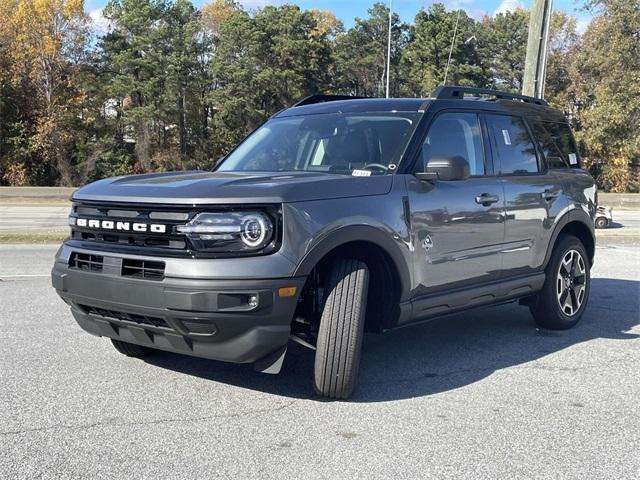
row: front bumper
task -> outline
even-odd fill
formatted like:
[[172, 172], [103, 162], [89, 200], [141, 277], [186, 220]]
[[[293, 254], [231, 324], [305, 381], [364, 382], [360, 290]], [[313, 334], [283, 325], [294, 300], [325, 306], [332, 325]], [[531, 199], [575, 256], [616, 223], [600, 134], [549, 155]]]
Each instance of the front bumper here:
[[[52, 271], [52, 283], [58, 294], [69, 305], [78, 324], [89, 333], [157, 349], [217, 360], [240, 363], [251, 363], [259, 361], [279, 350], [287, 344], [299, 293], [306, 277], [271, 279], [221, 280], [166, 277], [161, 280], [133, 279], [111, 274], [74, 269], [62, 258], [58, 257]], [[277, 290], [284, 287], [296, 287], [296, 294], [289, 297], [280, 297]], [[247, 301], [252, 296], [258, 297], [258, 305], [252, 308]]]

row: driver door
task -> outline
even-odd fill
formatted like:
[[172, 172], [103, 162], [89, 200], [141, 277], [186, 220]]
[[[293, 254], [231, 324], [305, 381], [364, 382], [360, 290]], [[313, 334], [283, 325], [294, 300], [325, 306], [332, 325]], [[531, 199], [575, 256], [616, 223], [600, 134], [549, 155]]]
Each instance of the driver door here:
[[481, 120], [478, 113], [451, 111], [438, 114], [432, 122], [422, 146], [421, 154], [415, 169], [423, 172], [429, 160], [449, 156], [462, 156], [470, 165], [470, 177], [465, 180], [439, 181], [421, 181], [411, 174], [406, 177], [410, 205], [414, 276], [417, 286], [413, 297], [419, 297], [443, 290], [489, 282], [499, 278], [501, 267], [501, 249], [505, 236], [505, 209], [503, 187], [493, 174], [493, 170], [487, 159], [491, 158], [485, 145]]

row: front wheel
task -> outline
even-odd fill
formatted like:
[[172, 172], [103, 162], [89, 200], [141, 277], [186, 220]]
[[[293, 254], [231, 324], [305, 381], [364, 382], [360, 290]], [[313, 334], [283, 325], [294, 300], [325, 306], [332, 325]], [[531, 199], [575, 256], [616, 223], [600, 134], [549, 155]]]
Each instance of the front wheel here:
[[332, 266], [327, 286], [327, 295], [321, 317], [317, 339], [314, 372], [314, 386], [317, 393], [326, 397], [340, 399], [348, 398], [354, 391], [358, 373], [364, 329], [369, 277], [369, 271], [365, 263], [356, 259], [338, 259]]
[[559, 238], [545, 272], [546, 276], [543, 288], [537, 295], [530, 308], [535, 320], [540, 327], [559, 330], [570, 328], [577, 324], [584, 312], [588, 299], [590, 288], [590, 261], [583, 244], [579, 239], [571, 235], [564, 235]]
[[117, 351], [127, 356], [132, 357], [142, 357], [147, 355], [152, 351], [149, 348], [142, 346], [125, 342], [119, 340], [111, 339], [113, 345]]

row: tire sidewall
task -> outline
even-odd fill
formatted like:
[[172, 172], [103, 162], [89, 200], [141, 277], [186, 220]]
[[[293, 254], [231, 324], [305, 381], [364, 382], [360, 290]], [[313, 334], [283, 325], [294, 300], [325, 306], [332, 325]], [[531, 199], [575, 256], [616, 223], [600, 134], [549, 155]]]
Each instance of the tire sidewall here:
[[[579, 321], [585, 310], [589, 299], [591, 281], [590, 272], [591, 267], [589, 258], [583, 244], [575, 237], [571, 236], [567, 236], [562, 239], [553, 255], [547, 272], [549, 288], [545, 294], [550, 295], [549, 301], [553, 307], [558, 321], [567, 328], [572, 326]], [[564, 313], [561, 308], [557, 298], [556, 287], [556, 280], [560, 263], [564, 256], [571, 250], [575, 250], [579, 252], [585, 263], [585, 270], [586, 282], [584, 299], [580, 307], [576, 313], [570, 316]]]

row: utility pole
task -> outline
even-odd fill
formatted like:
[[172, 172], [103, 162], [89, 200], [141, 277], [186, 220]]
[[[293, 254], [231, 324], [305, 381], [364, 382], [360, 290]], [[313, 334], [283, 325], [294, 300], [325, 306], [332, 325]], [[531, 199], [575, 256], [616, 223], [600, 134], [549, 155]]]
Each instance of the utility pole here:
[[389, 90], [390, 68], [391, 44], [391, 39], [392, 31], [391, 33], [392, 25], [392, 0], [389, 0], [389, 10], [388, 33], [387, 55], [386, 76], [386, 98], [389, 98]]
[[530, 17], [528, 37], [522, 93], [526, 95], [539, 98], [543, 98], [544, 94], [550, 19], [552, 11], [552, 0], [534, 0], [530, 13]]

